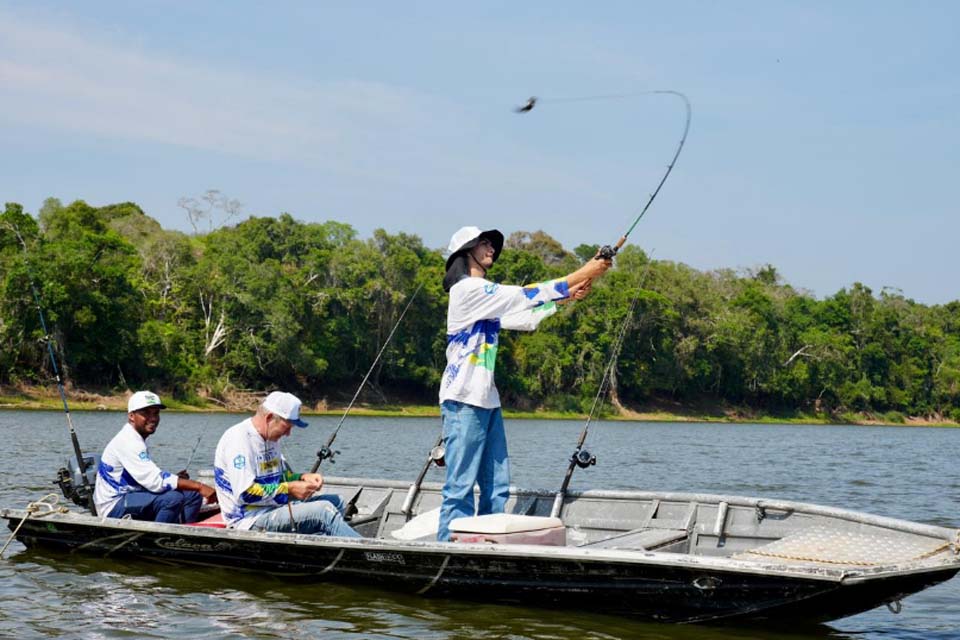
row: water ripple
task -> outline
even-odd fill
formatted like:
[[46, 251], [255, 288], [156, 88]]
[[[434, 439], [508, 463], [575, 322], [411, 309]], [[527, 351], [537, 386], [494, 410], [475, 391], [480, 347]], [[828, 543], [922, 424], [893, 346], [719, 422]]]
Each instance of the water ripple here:
[[[899, 617], [882, 608], [826, 626], [786, 629], [655, 625], [581, 612], [554, 611], [415, 597], [366, 586], [303, 583], [226, 570], [171, 566], [145, 560], [120, 562], [45, 551], [27, 551], [14, 541], [0, 564], [0, 637], [159, 638], [366, 638], [596, 640], [635, 638], [643, 640], [797, 640], [807, 638], [900, 640], [956, 638], [960, 623], [960, 579], [907, 598]], [[945, 429], [890, 429], [870, 427], [629, 423], [600, 422], [592, 424], [587, 446], [598, 458], [597, 466], [575, 472], [572, 488], [623, 488], [756, 495], [832, 505], [945, 526], [956, 526], [959, 483], [951, 465], [960, 453], [960, 431]], [[70, 452], [62, 414], [54, 412], [0, 412], [0, 468], [21, 470], [0, 487], [0, 506], [21, 507], [50, 491], [53, 473]], [[336, 474], [413, 480], [439, 429], [436, 419], [353, 419], [343, 425]], [[573, 422], [513, 421], [507, 425], [514, 483], [522, 487], [557, 488], [582, 425]], [[207, 468], [218, 435], [240, 417], [167, 414], [152, 441], [156, 459], [170, 468], [181, 467], [200, 435], [211, 450], [198, 454], [199, 466]], [[100, 450], [123, 422], [122, 414], [76, 414], [77, 431], [86, 450]], [[301, 445], [286, 447], [296, 469], [310, 465], [314, 449], [335, 427], [336, 417], [311, 419], [311, 429], [295, 435]], [[442, 480], [440, 473], [432, 469], [426, 480]], [[30, 464], [23, 465], [23, 452], [30, 452]]]

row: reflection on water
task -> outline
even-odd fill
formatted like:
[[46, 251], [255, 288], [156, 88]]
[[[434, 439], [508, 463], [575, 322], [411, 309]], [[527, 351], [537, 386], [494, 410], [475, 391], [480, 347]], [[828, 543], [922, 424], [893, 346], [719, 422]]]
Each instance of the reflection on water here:
[[[0, 564], [0, 637], [295, 638], [625, 638], [681, 640], [704, 639], [892, 638], [905, 639], [956, 638], [960, 622], [960, 580], [954, 580], [907, 599], [899, 617], [881, 609], [825, 626], [809, 628], [715, 627], [646, 624], [588, 613], [501, 606], [383, 592], [375, 587], [309, 583], [223, 569], [172, 566], [154, 561], [118, 561], [44, 551], [27, 551], [15, 541]], [[956, 526], [957, 485], [952, 464], [960, 450], [960, 431], [949, 429], [602, 423], [591, 426], [590, 448], [599, 458], [598, 466], [575, 474], [573, 487], [635, 488], [760, 495], [835, 505], [920, 521]], [[6, 482], [0, 489], [0, 505], [21, 507], [51, 490], [53, 473], [70, 451], [62, 414], [47, 412], [0, 412], [0, 465]], [[354, 419], [345, 423], [336, 446], [342, 451], [335, 466], [324, 466], [325, 473], [413, 480], [440, 428], [435, 420]], [[512, 421], [508, 426], [515, 484], [530, 487], [557, 487], [582, 425], [570, 422]], [[182, 466], [199, 437], [198, 467], [205, 467], [220, 434], [240, 416], [165, 414], [160, 429], [151, 441], [155, 459], [168, 469]], [[287, 455], [298, 469], [311, 465], [315, 447], [324, 442], [337, 420], [314, 417], [309, 428], [286, 442]], [[99, 451], [122, 424], [122, 414], [80, 414], [74, 418], [84, 450]], [[441, 480], [435, 470], [427, 480]]]
[[[674, 626], [639, 623], [606, 616], [425, 598], [382, 591], [373, 587], [304, 583], [227, 570], [169, 566], [146, 561], [132, 561], [117, 565], [108, 561], [45, 551], [18, 553], [0, 573], [0, 580], [12, 579], [5, 592], [12, 616], [0, 622], [0, 634], [31, 629], [35, 632], [117, 635], [134, 634], [138, 637], [225, 637], [292, 638], [296, 637], [431, 638], [659, 638], [677, 640], [700, 638], [733, 639], [852, 638], [827, 627], [813, 627], [798, 633], [765, 628]], [[27, 606], [39, 593], [45, 594], [43, 606]], [[64, 612], [72, 612], [65, 621]]]

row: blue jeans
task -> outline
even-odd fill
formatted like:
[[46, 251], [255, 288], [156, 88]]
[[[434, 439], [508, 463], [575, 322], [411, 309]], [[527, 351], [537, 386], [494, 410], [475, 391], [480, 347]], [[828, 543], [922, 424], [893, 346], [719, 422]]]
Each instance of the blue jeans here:
[[202, 499], [200, 493], [195, 491], [170, 490], [157, 494], [144, 491], [138, 491], [125, 494], [109, 513], [107, 517], [120, 518], [126, 515], [130, 515], [132, 519], [168, 523], [192, 523], [197, 521]]
[[[441, 406], [445, 444], [446, 480], [443, 488], [438, 535], [438, 541], [446, 541], [450, 539], [449, 524], [455, 518], [503, 512], [509, 493], [510, 479], [509, 460], [502, 416], [500, 408], [486, 409], [454, 401], [444, 401]], [[479, 485], [479, 500], [475, 508], [473, 488], [475, 484]]]
[[[344, 521], [342, 514], [344, 506], [341, 497], [332, 494], [311, 497], [308, 501], [291, 502], [289, 507], [285, 505], [271, 508], [256, 517], [250, 529], [255, 531], [292, 532], [357, 538], [361, 536]], [[293, 522], [291, 522], [291, 509], [293, 514]]]

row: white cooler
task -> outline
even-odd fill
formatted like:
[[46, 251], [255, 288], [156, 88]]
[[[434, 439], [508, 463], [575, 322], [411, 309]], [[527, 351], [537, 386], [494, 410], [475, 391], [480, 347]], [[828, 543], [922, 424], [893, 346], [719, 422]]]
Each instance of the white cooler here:
[[450, 524], [451, 540], [456, 542], [473, 543], [521, 544], [562, 546], [566, 544], [565, 528], [560, 518], [530, 516], [502, 513], [454, 519]]

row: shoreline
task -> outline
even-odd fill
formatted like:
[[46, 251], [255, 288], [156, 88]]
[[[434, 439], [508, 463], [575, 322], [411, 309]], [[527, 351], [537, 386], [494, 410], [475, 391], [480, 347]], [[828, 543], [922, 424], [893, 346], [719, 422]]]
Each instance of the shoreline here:
[[[951, 421], [905, 416], [902, 422], [884, 421], [881, 416], [847, 413], [837, 416], [810, 414], [799, 412], [777, 414], [765, 413], [749, 408], [705, 404], [700, 406], [674, 404], [669, 406], [662, 404], [634, 409], [625, 408], [615, 413], [610, 412], [602, 416], [603, 420], [634, 422], [750, 424], [769, 424], [877, 426], [954, 428], [960, 425]], [[0, 387], [0, 410], [45, 411], [63, 411], [63, 403], [56, 388], [22, 387]], [[246, 413], [254, 410], [249, 394], [239, 394], [231, 403], [200, 398], [200, 403], [189, 403], [160, 394], [171, 413]], [[357, 416], [403, 418], [440, 418], [439, 406], [410, 403], [375, 405], [354, 405], [350, 414]], [[70, 412], [125, 411], [128, 394], [104, 394], [73, 389], [66, 392]], [[543, 409], [521, 410], [507, 408], [503, 410], [504, 418], [584, 421], [587, 414]], [[341, 417], [348, 403], [337, 406], [322, 399], [311, 406], [305, 401], [302, 411], [304, 415]]]

